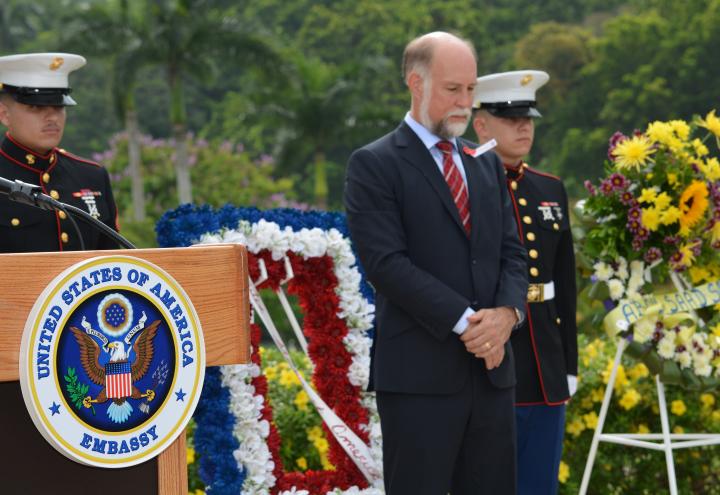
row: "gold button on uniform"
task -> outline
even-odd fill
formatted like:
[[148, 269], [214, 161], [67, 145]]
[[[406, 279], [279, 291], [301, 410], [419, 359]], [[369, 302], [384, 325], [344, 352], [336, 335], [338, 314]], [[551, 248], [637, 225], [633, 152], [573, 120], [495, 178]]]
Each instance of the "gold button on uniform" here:
[[518, 186], [517, 187], [517, 183], [516, 181], [512, 181], [510, 185], [513, 190], [516, 190]]
[[50, 192], [50, 196], [54, 199], [56, 200], [59, 199], [59, 193], [55, 190], [51, 190]]
[[59, 210], [58, 215], [61, 220], [65, 220], [67, 217], [66, 213], [64, 211], [60, 211]]
[[553, 225], [553, 229], [555, 230], [559, 230], [559, 226], [558, 223], [554, 223]]
[[527, 204], [527, 202], [525, 198], [520, 198], [518, 201], [521, 206], [526, 206]]
[[537, 277], [539, 274], [539, 270], [535, 267], [531, 267], [529, 271], [530, 271], [530, 273], [533, 277]]
[[561, 318], [559, 317], [556, 318], [556, 323], [559, 325], [561, 322]]
[[63, 243], [67, 243], [69, 239], [69, 237], [67, 233], [66, 232], [62, 232], [61, 235], [61, 239]]
[[526, 235], [527, 239], [530, 241], [534, 241], [536, 237], [534, 233], [532, 232], [528, 232]]
[[11, 221], [11, 225], [15, 227], [19, 226], [20, 224], [20, 220], [17, 218], [12, 218]]
[[44, 183], [49, 183], [50, 179], [50, 176], [47, 172], [42, 175], [42, 179]]
[[523, 218], [523, 222], [528, 225], [532, 223], [532, 220], [530, 216], [524, 216]]
[[52, 164], [54, 163], [56, 159], [56, 155], [54, 154], [52, 154], [49, 160], [49, 163]]
[[530, 249], [532, 250], [529, 250], [529, 254], [530, 258], [535, 259], [539, 258], [538, 257], [538, 251], [534, 249]]
[[30, 154], [28, 154], [25, 156], [27, 164], [31, 165], [35, 164], [35, 159], [34, 155]]

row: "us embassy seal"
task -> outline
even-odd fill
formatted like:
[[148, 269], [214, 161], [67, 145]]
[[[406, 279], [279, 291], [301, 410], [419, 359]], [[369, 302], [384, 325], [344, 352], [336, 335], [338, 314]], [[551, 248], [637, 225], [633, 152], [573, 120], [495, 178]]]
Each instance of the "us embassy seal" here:
[[141, 463], [159, 454], [183, 431], [198, 402], [204, 378], [205, 360], [203, 337], [198, 317], [188, 297], [176, 281], [159, 267], [140, 259], [127, 256], [108, 256], [86, 260], [68, 268], [51, 282], [37, 300], [28, 318], [22, 339], [20, 359], [20, 378], [23, 395], [30, 416], [41, 433], [54, 448], [71, 459], [84, 464], [108, 468], [121, 468]]

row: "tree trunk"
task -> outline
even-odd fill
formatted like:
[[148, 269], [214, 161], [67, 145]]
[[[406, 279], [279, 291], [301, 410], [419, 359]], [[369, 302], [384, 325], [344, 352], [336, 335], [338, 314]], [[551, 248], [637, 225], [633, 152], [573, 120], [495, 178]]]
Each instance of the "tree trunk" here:
[[324, 152], [318, 150], [315, 152], [314, 159], [314, 172], [315, 178], [314, 189], [315, 203], [319, 210], [327, 210], [328, 191], [327, 172], [326, 168], [327, 166]]
[[175, 140], [175, 164], [178, 196], [179, 204], [192, 203], [192, 191], [190, 175], [190, 169], [188, 156], [187, 135], [187, 131], [184, 124], [173, 124], [173, 133]]
[[173, 135], [175, 139], [175, 165], [177, 185], [177, 189], [179, 204], [192, 203], [192, 189], [190, 175], [190, 168], [187, 143], [187, 120], [182, 83], [180, 75], [176, 67], [170, 66], [168, 70], [168, 76], [171, 95], [171, 121], [173, 128]]
[[133, 217], [135, 221], [144, 221], [146, 212], [144, 193], [144, 185], [142, 173], [140, 146], [140, 139], [137, 113], [133, 106], [126, 109], [125, 120], [125, 124], [128, 135], [128, 151], [129, 167], [131, 178], [131, 189], [133, 209]]

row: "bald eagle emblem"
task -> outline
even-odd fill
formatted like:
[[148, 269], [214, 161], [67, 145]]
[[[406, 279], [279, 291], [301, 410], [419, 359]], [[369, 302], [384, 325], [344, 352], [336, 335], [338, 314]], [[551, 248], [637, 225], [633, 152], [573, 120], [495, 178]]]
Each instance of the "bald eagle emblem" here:
[[104, 388], [93, 398], [90, 394], [83, 398], [82, 405], [89, 410], [93, 405], [112, 401], [107, 410], [108, 417], [115, 423], [124, 423], [131, 415], [133, 408], [128, 399], [145, 400], [150, 403], [155, 397], [155, 391], [149, 388], [142, 393], [134, 384], [147, 373], [154, 354], [154, 339], [161, 321], [156, 320], [146, 326], [147, 317], [144, 310], [138, 324], [122, 338], [111, 341], [102, 333], [94, 329], [84, 316], [81, 323], [82, 330], [74, 326], [69, 327], [80, 349], [80, 362], [89, 380]]

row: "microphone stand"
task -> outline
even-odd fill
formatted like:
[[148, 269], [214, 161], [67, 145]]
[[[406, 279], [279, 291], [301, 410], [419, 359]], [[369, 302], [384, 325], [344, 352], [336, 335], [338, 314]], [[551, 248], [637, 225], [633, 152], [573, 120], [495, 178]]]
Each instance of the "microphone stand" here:
[[[30, 184], [17, 180], [11, 181], [7, 179], [0, 177], [0, 193], [8, 196], [10, 200], [49, 211], [64, 211], [72, 214], [91, 226], [114, 240], [121, 246], [128, 249], [137, 249], [132, 243], [117, 232], [102, 222], [86, 212], [74, 206], [58, 201], [42, 192], [42, 188], [38, 185]], [[78, 233], [82, 243], [82, 236]]]

